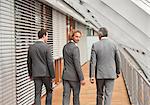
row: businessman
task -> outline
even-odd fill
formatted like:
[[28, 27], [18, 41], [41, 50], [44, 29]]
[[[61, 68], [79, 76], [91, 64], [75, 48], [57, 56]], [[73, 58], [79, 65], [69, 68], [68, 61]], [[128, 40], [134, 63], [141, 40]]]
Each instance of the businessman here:
[[97, 105], [111, 105], [111, 101], [114, 84], [114, 82], [115, 78], [119, 77], [121, 67], [121, 63], [119, 51], [117, 46], [115, 42], [108, 38], [108, 32], [106, 28], [104, 27], [103, 27], [99, 29], [99, 41], [93, 44], [91, 51], [90, 68], [90, 75], [89, 73], [90, 78], [90, 82], [93, 83], [94, 83], [94, 76], [96, 80], [97, 95], [96, 104]]
[[78, 48], [77, 44], [79, 41], [81, 36], [81, 32], [80, 31], [77, 31], [73, 32], [73, 33], [71, 37], [71, 41], [64, 46], [63, 51], [64, 64], [63, 77], [62, 75], [63, 83], [63, 103], [61, 104], [65, 105], [69, 105], [70, 101], [70, 99], [71, 89], [73, 92], [73, 105], [80, 105], [79, 97], [80, 91], [81, 84], [82, 85], [86, 84], [85, 83], [84, 77], [81, 69], [80, 58], [79, 48]]
[[48, 33], [45, 28], [44, 30], [43, 28], [38, 32], [38, 36], [39, 40], [29, 47], [28, 52], [27, 63], [28, 67], [28, 71], [30, 78], [34, 80], [35, 90], [35, 105], [41, 105], [41, 97], [42, 85], [44, 84], [46, 88], [46, 95], [47, 93], [46, 100], [46, 105], [52, 105], [52, 82], [53, 82], [55, 77], [53, 64], [53, 60], [50, 47], [46, 44], [46, 43], [48, 39]]

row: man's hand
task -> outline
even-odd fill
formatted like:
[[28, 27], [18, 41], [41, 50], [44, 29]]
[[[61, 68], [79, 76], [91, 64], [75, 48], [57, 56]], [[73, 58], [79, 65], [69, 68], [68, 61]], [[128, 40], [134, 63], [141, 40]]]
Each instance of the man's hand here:
[[119, 78], [119, 74], [117, 74], [117, 78]]
[[56, 81], [55, 80], [55, 78], [50, 81], [52, 82]]
[[32, 80], [32, 78], [33, 77], [29, 76], [29, 79]]
[[90, 80], [90, 81], [93, 85], [95, 79], [93, 78], [95, 77], [91, 77]]
[[81, 85], [85, 85], [85, 80], [81, 80], [83, 81], [80, 81]]

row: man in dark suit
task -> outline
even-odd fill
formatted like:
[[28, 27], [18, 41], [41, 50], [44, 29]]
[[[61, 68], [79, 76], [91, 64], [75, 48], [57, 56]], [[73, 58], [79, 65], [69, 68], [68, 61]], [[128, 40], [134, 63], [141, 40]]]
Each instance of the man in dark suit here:
[[[106, 28], [102, 27], [99, 31], [99, 41], [93, 44], [91, 52], [90, 69], [90, 79], [91, 83], [94, 83], [94, 75], [96, 79], [97, 95], [97, 100], [96, 105], [107, 105], [111, 105], [111, 101], [112, 93], [114, 85], [114, 82], [115, 78], [119, 77], [121, 67], [121, 63], [119, 50], [115, 42], [108, 38], [108, 33]], [[104, 99], [103, 101], [103, 97], [104, 95]], [[103, 103], [104, 101], [104, 104]]]
[[28, 71], [30, 78], [34, 80], [35, 90], [35, 105], [41, 105], [41, 95], [42, 85], [44, 84], [46, 88], [46, 92], [47, 96], [46, 97], [46, 105], [52, 105], [52, 82], [53, 82], [55, 77], [53, 64], [53, 60], [50, 47], [46, 44], [46, 43], [48, 39], [48, 32], [44, 29], [43, 28], [38, 32], [38, 36], [39, 40], [34, 44], [29, 47], [28, 52], [27, 63], [28, 67]]
[[62, 75], [63, 83], [63, 105], [69, 105], [70, 101], [70, 99], [71, 89], [73, 92], [73, 105], [80, 105], [79, 97], [80, 91], [80, 87], [85, 84], [84, 77], [81, 69], [80, 58], [80, 54], [79, 49], [77, 45], [78, 41], [79, 41], [81, 36], [81, 32], [79, 31], [75, 31], [72, 35], [71, 39], [72, 39], [71, 41], [64, 46], [63, 51], [64, 64], [63, 77]]

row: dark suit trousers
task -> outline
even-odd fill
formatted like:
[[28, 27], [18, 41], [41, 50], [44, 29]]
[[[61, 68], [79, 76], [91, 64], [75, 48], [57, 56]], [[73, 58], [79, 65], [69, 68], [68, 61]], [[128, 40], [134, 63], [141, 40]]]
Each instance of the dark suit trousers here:
[[[107, 105], [111, 105], [111, 101], [112, 95], [114, 84], [114, 79], [96, 79], [97, 94], [97, 100], [96, 105]], [[104, 100], [103, 98], [104, 96]], [[104, 104], [103, 103], [104, 101]]]
[[35, 79], [34, 77], [35, 91], [35, 105], [41, 105], [41, 96], [42, 86], [44, 83], [46, 90], [46, 95], [47, 93], [46, 100], [46, 105], [52, 105], [52, 84], [50, 78], [46, 77], [36, 77]]
[[73, 105], [80, 105], [79, 97], [80, 91], [80, 86], [81, 86], [79, 81], [71, 81], [63, 80], [63, 105], [69, 105], [70, 101], [70, 99], [71, 89], [73, 92]]

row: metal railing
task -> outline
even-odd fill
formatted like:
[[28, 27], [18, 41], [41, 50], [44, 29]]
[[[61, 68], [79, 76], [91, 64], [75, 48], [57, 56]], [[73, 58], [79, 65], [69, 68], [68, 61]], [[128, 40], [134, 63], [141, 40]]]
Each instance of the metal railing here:
[[141, 70], [136, 66], [122, 53], [121, 52], [122, 64], [122, 71], [125, 82], [127, 89], [130, 100], [132, 105], [150, 105], [150, 83], [147, 79], [143, 74]]

